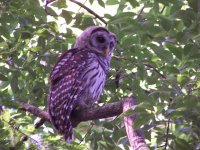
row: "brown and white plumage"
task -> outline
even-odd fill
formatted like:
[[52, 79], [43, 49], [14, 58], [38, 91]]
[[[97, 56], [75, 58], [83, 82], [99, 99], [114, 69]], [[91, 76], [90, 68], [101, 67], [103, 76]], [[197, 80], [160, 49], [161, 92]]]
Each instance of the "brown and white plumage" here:
[[71, 122], [71, 113], [75, 108], [80, 107], [79, 108], [87, 106], [93, 103], [98, 100], [102, 92], [105, 82], [106, 78], [106, 74], [109, 70], [111, 55], [114, 48], [116, 44], [116, 38], [114, 34], [110, 32], [105, 28], [96, 26], [93, 26], [86, 29], [77, 39], [74, 48], [63, 53], [53, 68], [50, 77], [50, 86], [48, 102], [49, 113], [51, 118], [51, 121], [55, 128], [59, 133], [64, 135], [66, 141], [71, 141], [73, 134], [73, 130]]

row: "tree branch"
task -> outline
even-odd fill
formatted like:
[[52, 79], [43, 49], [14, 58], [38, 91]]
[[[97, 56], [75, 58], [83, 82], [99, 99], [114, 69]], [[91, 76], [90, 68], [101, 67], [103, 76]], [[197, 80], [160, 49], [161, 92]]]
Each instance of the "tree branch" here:
[[144, 65], [150, 68], [151, 68], [157, 73], [164, 79], [166, 79], [166, 76], [159, 71], [158, 69], [151, 65], [146, 63], [143, 63]]
[[[149, 148], [147, 146], [142, 134], [140, 130], [136, 129], [134, 129], [134, 121], [136, 118], [136, 114], [132, 116], [125, 116], [124, 118], [124, 122], [126, 130], [126, 131], [129, 141], [130, 144], [132, 149], [135, 150], [149, 150]], [[128, 98], [124, 101], [123, 106], [123, 112], [127, 111], [128, 110], [133, 106], [136, 105], [136, 99], [133, 97], [129, 97], [131, 98]]]
[[[71, 2], [76, 4], [80, 6], [82, 8], [83, 8], [91, 14], [100, 20], [106, 25], [107, 25], [107, 22], [100, 16], [92, 10], [86, 6], [82, 3], [78, 1], [74, 0], [70, 0]], [[47, 11], [47, 8], [48, 4], [49, 4], [58, 0], [46, 0], [45, 7], [45, 11], [47, 15], [49, 15], [54, 16], [52, 14]]]
[[[112, 117], [121, 114], [123, 111], [123, 104], [126, 99], [126, 97], [124, 100], [108, 104], [101, 107], [96, 108], [92, 107], [86, 109], [80, 110], [74, 110], [72, 113], [73, 118], [74, 118], [73, 122], [80, 122], [84, 121], [100, 119], [105, 118]], [[39, 117], [44, 120], [50, 122], [50, 117], [48, 113], [48, 112], [42, 110], [30, 104], [17, 100], [16, 103], [20, 105], [22, 108], [22, 110], [27, 111], [38, 117]]]
[[44, 145], [30, 136], [29, 136], [23, 132], [16, 126], [19, 126], [15, 124], [10, 122], [9, 120], [9, 122], [4, 119], [1, 119], [8, 124], [12, 129], [18, 132], [23, 135], [20, 140], [19, 142], [27, 141], [29, 139], [35, 144], [40, 147], [43, 148], [44, 148]]
[[48, 113], [49, 112], [46, 112], [38, 108], [37, 107], [27, 103], [17, 100], [14, 101], [22, 107], [21, 109], [25, 111], [27, 111], [31, 113], [35, 116], [39, 117], [45, 120], [46, 121], [50, 122], [50, 117]]
[[[135, 97], [127, 97], [120, 101], [104, 105], [105, 106], [95, 108], [95, 107], [86, 108], [81, 110], [74, 110], [72, 113], [72, 122], [74, 128], [77, 124], [78, 124], [83, 121], [93, 120], [100, 119], [117, 116], [126, 111], [136, 104], [136, 102]], [[127, 134], [131, 147], [135, 150], [149, 150], [141, 133], [137, 130], [133, 128], [134, 122], [136, 115], [132, 116], [125, 116], [124, 118], [124, 122]], [[48, 113], [30, 104], [20, 101], [16, 101], [22, 108], [22, 110], [27, 111], [31, 113], [36, 116], [41, 118], [39, 125], [40, 125], [45, 121], [51, 122], [50, 121], [50, 117]]]
[[164, 150], [167, 150], [168, 148], [168, 142], [169, 130], [170, 126], [169, 128], [170, 124], [170, 117], [167, 122], [167, 126], [166, 135], [165, 145]]
[[3, 109], [1, 105], [0, 106], [0, 116], [3, 111]]
[[83, 4], [75, 0], [69, 0], [74, 3], [75, 3], [86, 10], [91, 14], [100, 20], [106, 25], [107, 25], [107, 22], [100, 16], [92, 10], [91, 9], [87, 7]]

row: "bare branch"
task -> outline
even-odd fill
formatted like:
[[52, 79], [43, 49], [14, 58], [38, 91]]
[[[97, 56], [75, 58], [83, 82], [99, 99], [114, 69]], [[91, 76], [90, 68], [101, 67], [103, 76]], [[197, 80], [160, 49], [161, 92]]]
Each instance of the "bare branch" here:
[[[100, 16], [92, 10], [86, 6], [82, 3], [78, 1], [74, 0], [69, 0], [72, 2], [78, 5], [82, 8], [83, 8], [89, 12], [91, 14], [100, 20], [106, 25], [107, 25], [107, 22], [103, 19], [104, 18]], [[45, 6], [43, 7], [45, 7], [45, 11], [47, 15], [49, 15], [54, 16], [52, 14], [47, 11], [47, 6], [51, 3], [56, 1], [58, 0], [46, 0]]]
[[29, 139], [38, 146], [43, 147], [43, 144], [36, 140], [30, 136], [29, 136], [23, 132], [17, 127], [19, 125], [14, 124], [9, 121], [9, 122], [4, 119], [2, 120], [7, 123], [12, 129], [20, 133], [21, 135], [22, 133], [22, 136], [20, 140], [21, 141], [27, 141]]
[[162, 10], [159, 12], [162, 14], [166, 7], [167, 6], [163, 6]]
[[170, 117], [167, 122], [167, 126], [166, 137], [164, 150], [167, 150], [168, 146], [168, 141], [169, 131], [170, 121], [171, 123], [170, 119]]
[[49, 12], [47, 10], [47, 6], [51, 3], [57, 1], [55, 0], [46, 0], [45, 7], [44, 5], [45, 9], [45, 13], [48, 15], [55, 16], [53, 15]]
[[[95, 108], [95, 107], [86, 108], [81, 110], [74, 110], [72, 113], [72, 121], [73, 127], [76, 127], [76, 125], [83, 121], [93, 120], [100, 119], [117, 116], [126, 111], [136, 104], [135, 99], [134, 97], [127, 97], [120, 101], [104, 105], [105, 106]], [[136, 115], [132, 116], [125, 116], [124, 118], [124, 122], [126, 129], [127, 135], [129, 139], [130, 144], [133, 149], [144, 150], [149, 150], [147, 146], [141, 133], [133, 128], [134, 122]], [[29, 112], [36, 116], [41, 118], [40, 125], [45, 121], [51, 122], [50, 121], [50, 117], [48, 113], [30, 104], [24, 103], [26, 102], [17, 101], [18, 104], [24, 109], [21, 109]]]
[[142, 14], [145, 7], [145, 3], [144, 5], [141, 9], [137, 16], [137, 19], [139, 19]]
[[[76, 124], [81, 122], [84, 121], [100, 119], [105, 118], [112, 117], [121, 114], [123, 111], [123, 103], [125, 99], [124, 100], [108, 104], [105, 105], [101, 107], [96, 108], [92, 107], [81, 110], [74, 110], [72, 113], [72, 118], [75, 118], [71, 121], [74, 122]], [[50, 122], [50, 117], [48, 113], [48, 112], [42, 110], [30, 104], [20, 101], [15, 101], [23, 108], [21, 109], [29, 112], [36, 116], [41, 118], [46, 121]]]
[[35, 127], [37, 129], [44, 124], [45, 120], [46, 119], [40, 119], [40, 120], [36, 122]]
[[[126, 130], [127, 135], [129, 140], [129, 142], [133, 150], [149, 150], [149, 148], [148, 148], [141, 132], [142, 131], [140, 131], [136, 129], [134, 129], [134, 121], [136, 117], [136, 114], [132, 116], [125, 116], [124, 118], [124, 122]], [[124, 101], [123, 106], [123, 110], [124, 112], [128, 110], [133, 106], [136, 105], [136, 101], [134, 97], [129, 97], [131, 98], [128, 98]]]
[[153, 66], [149, 64], [144, 63], [144, 65], [150, 68], [151, 68], [156, 72], [163, 78], [166, 79], [166, 76], [161, 73], [158, 69]]
[[0, 116], [3, 111], [3, 109], [1, 105], [0, 106]]
[[45, 120], [46, 121], [50, 122], [50, 117], [48, 113], [49, 112], [46, 112], [30, 104], [20, 101], [16, 100], [18, 101], [14, 101], [22, 107], [22, 110], [28, 111], [29, 112], [36, 116], [41, 118]]
[[84, 121], [100, 119], [105, 118], [107, 118], [119, 115], [120, 114], [123, 112], [123, 102], [127, 99], [125, 98], [124, 100], [108, 104], [105, 105], [101, 107], [95, 108], [93, 107], [82, 110], [75, 110], [72, 114], [73, 117], [71, 118], [76, 118], [72, 121], [76, 122], [80, 122]]
[[199, 13], [200, 11], [200, 0], [198, 0], [197, 3], [197, 9]]
[[107, 22], [100, 16], [92, 10], [91, 9], [87, 7], [83, 4], [75, 0], [69, 0], [74, 3], [75, 3], [86, 10], [91, 14], [100, 20], [106, 25], [107, 25]]

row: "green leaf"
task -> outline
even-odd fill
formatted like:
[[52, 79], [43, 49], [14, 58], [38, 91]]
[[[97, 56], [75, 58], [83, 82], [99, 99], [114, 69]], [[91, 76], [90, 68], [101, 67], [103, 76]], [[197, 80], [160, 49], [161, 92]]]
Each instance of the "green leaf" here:
[[10, 36], [9, 31], [6, 27], [0, 26], [0, 35], [1, 35], [8, 39]]
[[106, 5], [114, 5], [119, 4], [119, 1], [117, 0], [107, 0], [106, 3]]
[[75, 21], [74, 25], [75, 23], [75, 26], [80, 26], [82, 19], [84, 14], [82, 13], [77, 13], [75, 17], [73, 18]]
[[135, 109], [139, 106], [137, 105], [132, 106], [129, 110], [128, 110], [121, 115], [121, 117], [125, 116], [129, 116], [134, 114], [135, 113]]
[[56, 16], [58, 16], [56, 12], [50, 7], [46, 7], [46, 11], [47, 11], [49, 15]]
[[89, 0], [90, 4], [93, 4], [94, 0]]
[[156, 46], [157, 45], [151, 44], [149, 45], [153, 48], [152, 49], [159, 58], [161, 58], [161, 60], [163, 60], [169, 63], [171, 63], [173, 60], [173, 56], [169, 51], [162, 49], [161, 48]]
[[105, 8], [105, 2], [104, 4], [103, 0], [98, 0], [97, 3], [98, 1], [99, 5]]
[[62, 11], [61, 16], [65, 19], [68, 24], [72, 21], [72, 15], [73, 13], [69, 11], [63, 10]]
[[169, 31], [172, 27], [173, 21], [165, 17], [160, 17], [160, 23], [163, 28], [167, 31]]
[[8, 47], [8, 46], [7, 42], [0, 42], [0, 54], [2, 50], [3, 51], [2, 49], [7, 49]]
[[11, 85], [10, 83], [12, 91], [15, 95], [16, 94], [19, 92], [18, 81], [19, 81], [18, 78], [18, 73], [14, 73], [14, 75], [11, 80]]
[[194, 147], [189, 144], [189, 142], [183, 139], [177, 138], [179, 139], [175, 139], [175, 142], [177, 149], [184, 150], [194, 149]]
[[173, 44], [166, 44], [166, 46], [169, 50], [170, 51], [179, 59], [181, 60], [182, 58], [183, 52], [184, 52], [182, 48], [181, 47], [177, 47]]
[[56, 1], [56, 3], [54, 4], [56, 4], [58, 8], [66, 8], [67, 4], [66, 6], [66, 1]]
[[8, 78], [4, 75], [0, 73], [0, 80], [3, 81], [8, 81]]
[[[168, 148], [179, 150], [186, 149], [197, 149], [199, 144], [200, 134], [199, 124], [200, 120], [200, 105], [199, 101], [200, 89], [199, 61], [200, 55], [200, 34], [199, 24], [200, 16], [198, 12], [198, 0], [104, 0], [96, 1], [90, 0], [85, 3], [85, 0], [80, 2], [86, 6], [89, 4], [94, 12], [99, 13], [95, 10], [102, 10], [103, 12], [99, 14], [108, 22], [108, 30], [113, 32], [117, 37], [118, 42], [111, 61], [110, 71], [107, 75], [107, 81], [101, 101], [98, 105], [102, 106], [108, 103], [120, 101], [127, 97], [134, 95], [138, 104], [119, 116], [92, 121], [82, 122], [75, 128], [75, 140], [67, 145], [63, 137], [54, 132], [50, 123], [35, 131], [33, 123], [37, 121], [35, 116], [30, 113], [21, 111], [20, 106], [15, 103], [14, 99], [20, 99], [37, 107], [47, 110], [47, 97], [49, 92], [50, 73], [58, 58], [61, 53], [72, 47], [78, 35], [86, 28], [94, 25], [105, 26], [101, 21], [73, 2], [61, 0], [48, 3], [47, 14], [44, 7], [45, 3], [44, 0], [2, 0], [0, 3], [0, 134], [0, 149], [27, 149], [27, 144], [29, 149], [38, 149], [37, 145], [31, 140], [21, 142], [22, 135], [16, 129], [30, 136], [34, 134], [42, 137], [42, 141], [46, 146], [40, 145], [39, 149], [78, 150], [92, 149], [97, 150], [105, 149], [119, 150], [123, 149], [128, 150], [129, 146], [125, 129], [122, 124], [124, 116], [138, 114], [134, 122], [134, 128], [140, 128], [144, 133], [145, 139], [150, 147], [157, 146], [153, 148], [162, 149], [167, 137], [169, 139]], [[169, 134], [166, 134], [166, 122], [170, 116]], [[3, 120], [4, 111], [9, 115], [5, 117], [9, 124]], [[71, 7], [71, 4], [77, 6], [77, 10]], [[108, 8], [105, 15], [103, 8]], [[120, 76], [119, 83], [116, 77]], [[154, 68], [146, 66], [151, 64]], [[164, 79], [160, 74], [166, 75]], [[8, 124], [14, 125], [14, 129]]]
[[10, 115], [9, 111], [8, 110], [4, 110], [2, 116], [5, 121], [9, 122], [11, 116]]
[[134, 7], [140, 6], [139, 5], [139, 3], [135, 0], [125, 0], [128, 2]]

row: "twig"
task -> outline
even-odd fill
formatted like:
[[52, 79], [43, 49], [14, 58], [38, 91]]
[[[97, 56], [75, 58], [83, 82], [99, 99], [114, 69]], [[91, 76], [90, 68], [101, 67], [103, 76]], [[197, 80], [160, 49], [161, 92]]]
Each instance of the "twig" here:
[[[170, 115], [167, 121], [167, 125], [166, 129], [167, 127], [166, 132], [166, 137], [165, 141], [164, 150], [168, 150], [167, 149], [169, 145], [168, 144], [168, 138], [170, 127], [169, 127], [171, 122]], [[169, 97], [169, 102], [168, 107], [169, 107], [172, 101], [171, 97], [170, 99]]]
[[141, 9], [138, 15], [137, 14], [137, 19], [140, 17], [145, 7], [145, 3], [144, 5]]
[[166, 146], [164, 145], [160, 145], [160, 146], [155, 147], [157, 148], [161, 148]]
[[197, 3], [197, 9], [199, 13], [200, 11], [200, 0], [198, 0]]
[[117, 71], [115, 78], [115, 81], [116, 89], [118, 89], [120, 84], [121, 73], [117, 70], [119, 69], [115, 70]]
[[1, 105], [0, 106], [0, 116], [3, 111], [3, 109]]
[[7, 123], [10, 127], [23, 135], [21, 139], [21, 141], [25, 141], [29, 139], [33, 141], [35, 142], [33, 143], [37, 143], [38, 146], [41, 146], [41, 144], [36, 140], [26, 134], [20, 130], [14, 125], [9, 122], [7, 122], [4, 118], [3, 121]]
[[[69, 0], [72, 2], [78, 5], [86, 10], [91, 14], [100, 20], [106, 25], [107, 25], [107, 22], [100, 16], [92, 10], [84, 5], [84, 4], [78, 1], [74, 0]], [[47, 8], [48, 4], [52, 3], [53, 2], [57, 0], [46, 0], [45, 7], [45, 11], [47, 15], [49, 15], [54, 16], [52, 14], [47, 11]]]
[[[126, 130], [126, 131], [129, 141], [130, 144], [132, 149], [135, 150], [149, 150], [149, 148], [147, 146], [142, 134], [139, 130], [134, 129], [134, 121], [136, 117], [136, 114], [132, 116], [125, 116], [124, 118], [124, 122]], [[129, 97], [131, 98], [127, 98], [125, 102], [124, 100], [123, 106], [123, 110], [124, 112], [128, 110], [133, 106], [136, 105], [136, 101], [134, 97]]]
[[[87, 1], [88, 0], [86, 0], [83, 2], [83, 4], [84, 6]], [[79, 12], [82, 7], [80, 5], [80, 7], [77, 12]]]
[[81, 3], [75, 0], [69, 0], [74, 3], [75, 3], [86, 10], [91, 14], [93, 15], [100, 20], [106, 25], [107, 25], [107, 23], [102, 17], [97, 14], [92, 10]]
[[156, 72], [163, 78], [166, 79], [166, 76], [161, 73], [160, 72], [158, 69], [153, 66], [149, 64], [143, 63], [144, 65], [150, 68], [151, 68]]
[[[151, 65], [146, 63], [144, 63], [142, 64], [150, 68], [151, 68], [156, 72], [163, 78], [166, 79], [166, 76], [161, 73], [160, 72], [158, 69]], [[113, 56], [112, 58], [116, 59], [117, 60], [127, 60], [132, 62], [132, 60], [122, 57]]]
[[167, 124], [166, 137], [164, 150], [167, 150], [168, 144], [168, 139], [169, 131], [169, 127], [171, 120], [170, 122], [170, 118], [169, 117]]
[[44, 119], [40, 119], [37, 123], [36, 121], [35, 128], [37, 129], [44, 124], [45, 120]]
[[166, 6], [163, 6], [163, 7], [160, 13], [162, 14]]
[[126, 59], [122, 56], [118, 56], [114, 55], [116, 56], [113, 56], [111, 57], [117, 60]]
[[79, 144], [81, 144], [88, 134], [88, 131], [92, 131], [91, 130], [93, 126], [93, 124], [92, 124], [87, 131], [87, 132], [81, 140]]
[[53, 2], [57, 0], [46, 0], [45, 7], [44, 5], [45, 9], [45, 13], [48, 15], [55, 16], [53, 15], [47, 11], [47, 8], [48, 4], [52, 3]]

